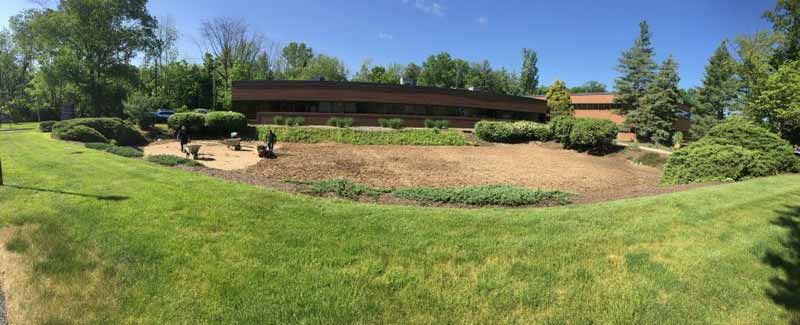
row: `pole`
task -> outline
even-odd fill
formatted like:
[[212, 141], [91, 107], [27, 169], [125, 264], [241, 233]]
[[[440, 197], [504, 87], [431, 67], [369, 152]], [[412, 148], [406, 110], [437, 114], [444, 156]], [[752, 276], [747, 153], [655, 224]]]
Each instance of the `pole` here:
[[1, 186], [5, 185], [3, 184], [2, 167], [2, 162], [0, 159], [0, 186]]

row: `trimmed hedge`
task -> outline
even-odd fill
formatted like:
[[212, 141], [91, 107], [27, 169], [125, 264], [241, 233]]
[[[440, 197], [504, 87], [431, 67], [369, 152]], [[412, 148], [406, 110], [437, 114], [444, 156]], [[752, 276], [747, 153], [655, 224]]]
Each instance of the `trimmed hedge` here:
[[586, 151], [594, 153], [601, 153], [609, 151], [612, 147], [619, 131], [618, 127], [613, 121], [601, 119], [581, 118], [576, 118], [571, 124], [569, 136], [569, 142], [564, 146], [580, 151]]
[[196, 161], [177, 156], [171, 155], [153, 155], [146, 158], [147, 161], [167, 166], [172, 166], [183, 165], [191, 167], [204, 167], [204, 165]]
[[52, 127], [53, 137], [68, 140], [62, 137], [68, 130], [77, 126], [85, 126], [93, 129], [103, 135], [106, 141], [84, 141], [87, 142], [106, 142], [109, 140], [115, 140], [119, 145], [126, 146], [133, 146], [145, 144], [146, 140], [142, 134], [131, 125], [118, 118], [81, 118], [57, 122]]
[[241, 133], [247, 130], [247, 118], [241, 113], [229, 111], [214, 111], [206, 114], [205, 117], [205, 128], [208, 133], [214, 135], [227, 135], [232, 132], [237, 132]]
[[712, 181], [736, 181], [752, 177], [768, 176], [786, 172], [796, 172], [798, 168], [798, 159], [794, 156], [792, 147], [788, 142], [766, 129], [741, 118], [734, 117], [713, 127], [703, 138], [674, 152], [669, 158], [664, 166], [663, 183], [672, 184]]
[[206, 122], [206, 115], [200, 113], [188, 112], [186, 113], [177, 113], [172, 115], [168, 117], [167, 123], [170, 128], [174, 130], [178, 130], [184, 125], [190, 133], [202, 133], [204, 130]]
[[546, 125], [529, 121], [504, 122], [502, 121], [479, 121], [474, 128], [474, 132], [477, 137], [485, 141], [507, 143], [516, 143], [532, 141], [549, 141], [552, 137], [552, 133], [549, 127]]
[[43, 121], [39, 123], [39, 130], [43, 132], [52, 132], [53, 125], [58, 122], [56, 121]]
[[77, 125], [64, 130], [60, 130], [58, 134], [58, 138], [62, 140], [74, 141], [81, 142], [108, 142], [109, 140], [98, 131], [90, 127], [83, 125]]
[[267, 131], [271, 129], [276, 134], [278, 141], [308, 143], [333, 142], [360, 145], [444, 145], [461, 146], [470, 144], [462, 133], [458, 131], [427, 129], [420, 129], [389, 131], [370, 131], [345, 128], [340, 129], [326, 128], [304, 128], [265, 126], [258, 127], [258, 139], [265, 140]]

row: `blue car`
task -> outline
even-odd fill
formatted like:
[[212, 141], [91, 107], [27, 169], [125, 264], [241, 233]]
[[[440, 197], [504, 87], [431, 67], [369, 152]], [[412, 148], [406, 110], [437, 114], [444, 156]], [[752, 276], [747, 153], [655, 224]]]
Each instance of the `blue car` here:
[[157, 122], [166, 122], [171, 115], [175, 114], [175, 112], [171, 110], [161, 109], [158, 110], [158, 111], [154, 113]]

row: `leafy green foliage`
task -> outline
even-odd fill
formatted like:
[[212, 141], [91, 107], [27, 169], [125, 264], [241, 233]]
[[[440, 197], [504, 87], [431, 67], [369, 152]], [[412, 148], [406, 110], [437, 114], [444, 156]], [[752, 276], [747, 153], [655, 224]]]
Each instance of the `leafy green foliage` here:
[[108, 152], [120, 156], [131, 158], [139, 158], [144, 156], [143, 152], [139, 149], [133, 147], [121, 146], [113, 146], [105, 150]]
[[784, 64], [774, 73], [765, 78], [759, 80], [754, 87], [751, 99], [745, 106], [744, 112], [754, 121], [765, 121], [770, 128], [784, 138], [795, 144], [800, 144], [800, 61], [792, 61]]
[[54, 137], [63, 139], [62, 135], [70, 129], [76, 126], [86, 126], [99, 132], [107, 140], [98, 139], [98, 141], [82, 141], [85, 142], [106, 142], [109, 140], [115, 140], [119, 145], [128, 146], [142, 145], [147, 142], [141, 133], [132, 126], [118, 118], [81, 118], [57, 122], [52, 127]]
[[647, 152], [631, 160], [637, 164], [653, 167], [658, 167], [662, 165], [666, 162], [666, 158], [657, 153], [651, 152]]
[[681, 145], [684, 144], [684, 136], [683, 132], [679, 131], [676, 131], [672, 136], [672, 143], [677, 145]]
[[491, 142], [514, 143], [533, 141], [549, 141], [552, 137], [552, 133], [548, 125], [527, 121], [506, 122], [502, 121], [481, 121], [475, 124], [474, 131], [475, 135], [482, 140]]
[[553, 119], [549, 122], [550, 131], [552, 135], [553, 139], [563, 144], [565, 147], [569, 145], [570, 141], [570, 134], [575, 121], [575, 119], [571, 116], [561, 116]]
[[523, 48], [523, 60], [519, 83], [520, 85], [520, 90], [523, 95], [532, 95], [538, 87], [539, 80], [537, 63], [538, 63], [537, 53], [533, 50], [528, 48]]
[[170, 116], [167, 121], [168, 127], [176, 131], [182, 127], [187, 127], [188, 132], [198, 134], [205, 132], [206, 118], [205, 114], [190, 112], [186, 112], [184, 113], [176, 113]]
[[587, 151], [591, 153], [604, 153], [609, 151], [613, 146], [614, 141], [619, 131], [615, 123], [609, 120], [602, 119], [578, 118], [574, 120], [570, 130], [569, 141], [566, 147], [580, 151]]
[[332, 117], [328, 119], [326, 123], [328, 126], [332, 126], [340, 128], [348, 128], [352, 126], [354, 121], [352, 118], [344, 118]]
[[731, 118], [726, 121], [712, 128], [705, 137], [673, 153], [665, 164], [662, 182], [667, 183], [686, 183], [716, 180], [731, 180], [736, 181], [748, 178], [773, 175], [783, 172], [792, 172], [797, 171], [798, 163], [791, 146], [784, 140], [767, 130], [741, 118]]
[[380, 118], [379, 117], [378, 122], [380, 126], [385, 128], [400, 129], [403, 127], [403, 123], [404, 123], [403, 119], [397, 118], [392, 118], [388, 119], [384, 118]]
[[62, 131], [57, 132], [57, 137], [62, 140], [82, 142], [108, 142], [109, 140], [96, 130], [90, 127], [83, 125], [77, 125]]
[[371, 131], [348, 129], [314, 128], [262, 127], [258, 127], [258, 138], [264, 141], [268, 130], [273, 130], [279, 141], [309, 143], [333, 142], [360, 145], [443, 145], [458, 146], [469, 145], [469, 143], [461, 132], [457, 131], [420, 129], [393, 131]]
[[401, 198], [422, 202], [437, 203], [460, 204], [483, 206], [491, 205], [496, 206], [512, 206], [531, 205], [543, 203], [553, 203], [564, 204], [568, 203], [567, 196], [565, 193], [557, 191], [549, 191], [535, 190], [505, 185], [485, 185], [481, 186], [471, 186], [459, 188], [418, 188], [400, 189], [392, 191], [392, 195]]
[[389, 191], [383, 190], [375, 189], [356, 183], [346, 179], [328, 179], [324, 180], [304, 181], [294, 182], [295, 183], [309, 185], [311, 192], [318, 195], [331, 194], [341, 197], [355, 200], [362, 196], [378, 196]]
[[[694, 112], [695, 117], [705, 117], [719, 121], [723, 119], [727, 113], [732, 111], [736, 102], [741, 84], [737, 75], [737, 63], [729, 51], [727, 40], [724, 40], [717, 48], [705, 68], [705, 74], [702, 87], [699, 89], [697, 98], [698, 104]], [[693, 123], [694, 133], [698, 135], [703, 135], [716, 123], [712, 122], [705, 122], [703, 123]]]
[[153, 100], [149, 96], [139, 93], [131, 94], [128, 99], [123, 102], [123, 111], [130, 121], [138, 125], [142, 129], [148, 129], [154, 125], [155, 121]]
[[229, 111], [213, 111], [205, 115], [205, 129], [210, 134], [220, 136], [226, 136], [233, 132], [244, 132], [247, 128], [247, 118], [241, 113]]
[[194, 160], [188, 159], [182, 157], [171, 155], [153, 155], [145, 157], [147, 161], [167, 166], [173, 166], [182, 165], [192, 167], [204, 167], [204, 165]]
[[449, 121], [447, 120], [435, 120], [427, 119], [423, 122], [426, 128], [437, 129], [447, 129], [449, 125]]
[[570, 88], [569, 92], [573, 94], [590, 93], [606, 93], [607, 89], [606, 85], [602, 83], [597, 81], [592, 80], [586, 82], [582, 85]]
[[638, 108], [628, 113], [626, 117], [625, 123], [636, 135], [638, 139], [644, 142], [650, 142], [662, 145], [668, 145], [671, 139], [673, 125], [681, 98], [678, 88], [679, 79], [677, 71], [677, 65], [670, 55], [661, 65], [655, 80], [647, 86], [646, 92], [640, 101]]
[[546, 96], [547, 106], [550, 112], [550, 116], [553, 118], [564, 116], [572, 116], [573, 114], [574, 108], [571, 102], [571, 98], [564, 82], [559, 80], [555, 80], [552, 86], [548, 90]]
[[276, 125], [282, 125], [284, 120], [284, 117], [280, 115], [277, 115], [273, 117], [273, 123]]
[[83, 145], [87, 148], [95, 150], [105, 151], [109, 149], [110, 148], [115, 147], [113, 144], [101, 142], [89, 142], [91, 143], [86, 143]]
[[52, 132], [53, 125], [58, 122], [56, 121], [43, 121], [39, 123], [39, 130], [43, 132]]

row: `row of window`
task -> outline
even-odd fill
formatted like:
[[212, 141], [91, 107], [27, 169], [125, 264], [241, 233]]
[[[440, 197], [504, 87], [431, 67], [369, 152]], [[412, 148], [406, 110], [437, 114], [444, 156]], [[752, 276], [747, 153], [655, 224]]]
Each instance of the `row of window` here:
[[371, 114], [387, 114], [433, 116], [452, 116], [478, 118], [499, 119], [540, 121], [544, 120], [544, 114], [529, 112], [523, 112], [470, 108], [451, 107], [445, 106], [401, 104], [372, 103], [335, 102], [317, 101], [235, 101], [233, 109], [243, 113], [253, 119], [258, 112], [330, 113]]

